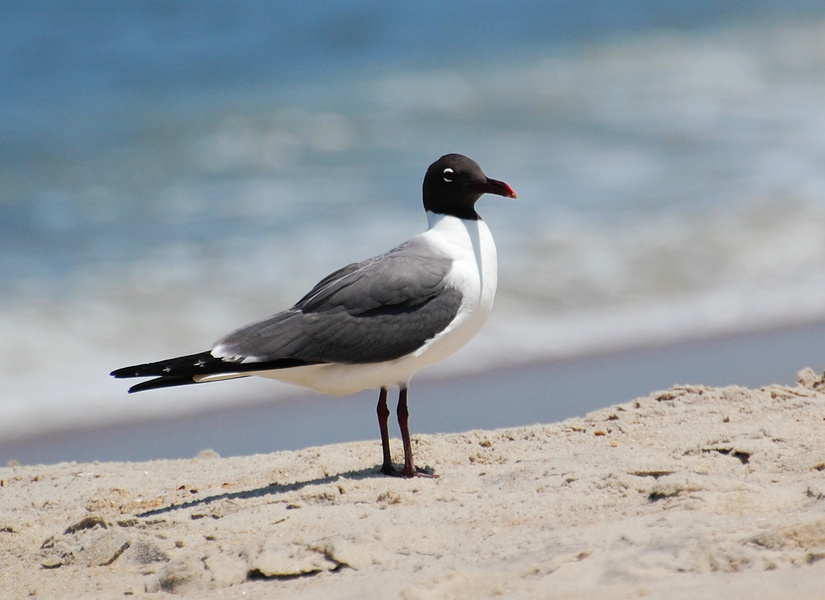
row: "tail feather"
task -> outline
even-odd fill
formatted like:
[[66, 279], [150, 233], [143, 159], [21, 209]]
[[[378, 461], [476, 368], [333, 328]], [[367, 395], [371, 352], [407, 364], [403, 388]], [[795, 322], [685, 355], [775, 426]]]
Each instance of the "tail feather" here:
[[224, 373], [231, 374], [238, 373], [237, 377], [246, 377], [243, 373], [296, 367], [311, 364], [297, 359], [286, 358], [263, 362], [234, 362], [215, 357], [208, 351], [155, 362], [129, 366], [112, 371], [110, 375], [116, 378], [153, 377], [156, 378], [134, 385], [129, 389], [129, 393], [166, 387], [170, 387], [200, 383], [199, 378], [205, 376]]

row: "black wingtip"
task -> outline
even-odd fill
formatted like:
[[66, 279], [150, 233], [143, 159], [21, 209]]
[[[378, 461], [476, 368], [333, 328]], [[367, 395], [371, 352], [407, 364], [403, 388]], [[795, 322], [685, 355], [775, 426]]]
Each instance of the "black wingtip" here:
[[132, 393], [153, 389], [202, 383], [199, 378], [209, 375], [224, 374], [226, 378], [246, 377], [245, 372], [280, 369], [303, 366], [313, 363], [291, 358], [286, 358], [263, 362], [236, 363], [213, 356], [210, 351], [156, 362], [129, 366], [114, 370], [109, 374], [116, 378], [155, 377], [131, 387], [128, 391]]
[[127, 367], [113, 370], [109, 375], [115, 378], [128, 378], [140, 376], [138, 372], [135, 369], [135, 367]]
[[142, 382], [131, 387], [128, 391], [129, 394], [147, 390], [154, 389], [194, 384], [199, 383], [190, 376], [164, 376]]
[[109, 375], [116, 378], [155, 377], [186, 376], [190, 379], [195, 373], [204, 374], [215, 372], [215, 366], [224, 366], [221, 360], [214, 357], [208, 351], [195, 354], [168, 359], [156, 362], [132, 365], [114, 370]]

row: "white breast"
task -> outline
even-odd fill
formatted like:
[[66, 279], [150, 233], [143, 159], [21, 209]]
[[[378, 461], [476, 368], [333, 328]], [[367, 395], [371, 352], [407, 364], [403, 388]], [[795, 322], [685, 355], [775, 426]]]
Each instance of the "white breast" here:
[[435, 248], [454, 259], [447, 277], [447, 286], [457, 289], [462, 294], [462, 304], [456, 317], [448, 327], [414, 354], [426, 359], [426, 366], [441, 361], [462, 347], [474, 337], [486, 321], [492, 308], [497, 286], [497, 253], [492, 235], [484, 220], [469, 221], [450, 216], [428, 214], [430, 229], [421, 235]]

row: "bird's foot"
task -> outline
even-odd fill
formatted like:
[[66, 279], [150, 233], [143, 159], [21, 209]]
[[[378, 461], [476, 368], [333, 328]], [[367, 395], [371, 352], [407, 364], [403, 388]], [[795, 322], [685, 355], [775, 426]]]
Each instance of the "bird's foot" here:
[[400, 470], [395, 468], [391, 463], [384, 463], [381, 468], [381, 473], [389, 476], [411, 478], [416, 477], [433, 478], [439, 478], [437, 474], [426, 471], [413, 466], [411, 468], [406, 466]]

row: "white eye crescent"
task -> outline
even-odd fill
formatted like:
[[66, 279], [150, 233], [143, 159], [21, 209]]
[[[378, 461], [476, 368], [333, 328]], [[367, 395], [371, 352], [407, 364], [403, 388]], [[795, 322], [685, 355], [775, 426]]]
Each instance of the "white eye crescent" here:
[[454, 169], [448, 167], [443, 170], [442, 175], [443, 173], [443, 180], [446, 182], [452, 182], [453, 180]]

